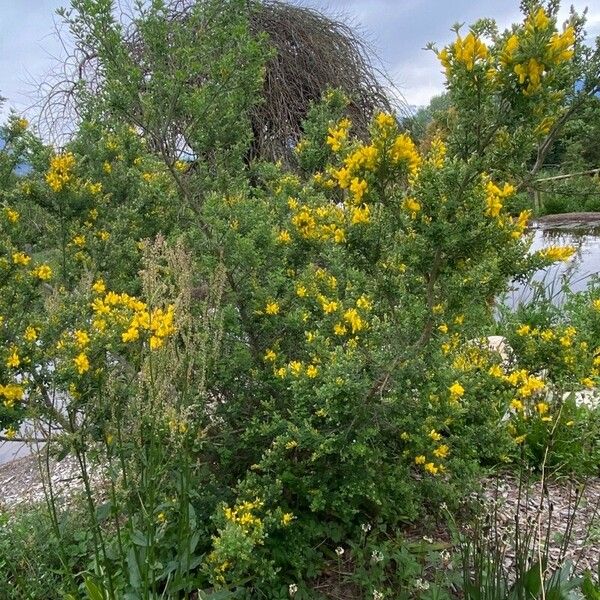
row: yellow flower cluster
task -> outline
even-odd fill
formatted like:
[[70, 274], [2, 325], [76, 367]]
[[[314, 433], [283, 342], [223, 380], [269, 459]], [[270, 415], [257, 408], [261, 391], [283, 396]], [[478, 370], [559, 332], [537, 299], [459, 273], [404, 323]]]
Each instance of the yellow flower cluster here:
[[[300, 205], [295, 201], [289, 204], [292, 211], [291, 223], [300, 236], [305, 239], [314, 240], [323, 242], [330, 241], [337, 243], [342, 243], [346, 240], [344, 226], [345, 214], [342, 208], [332, 204], [313, 208], [306, 205]], [[278, 240], [284, 243], [287, 237], [280, 232]]]
[[550, 19], [547, 14], [544, 8], [540, 7], [535, 13], [531, 13], [526, 19], [525, 24], [525, 29], [527, 33], [532, 34], [538, 31], [543, 31], [547, 29], [551, 23]]
[[31, 272], [32, 276], [37, 278], [43, 281], [47, 281], [52, 278], [53, 274], [52, 270], [50, 266], [46, 264], [42, 264], [35, 268]]
[[532, 56], [528, 61], [514, 66], [514, 71], [519, 79], [519, 84], [523, 85], [527, 84], [524, 93], [528, 95], [533, 93], [539, 89], [545, 69], [545, 65]]
[[[111, 319], [119, 326], [125, 328], [120, 338], [124, 343], [134, 342], [139, 339], [142, 332], [150, 333], [149, 343], [152, 350], [159, 348], [164, 344], [164, 340], [175, 333], [174, 318], [174, 305], [169, 305], [166, 310], [159, 308], [150, 310], [146, 304], [140, 300], [125, 293], [120, 294], [109, 292], [102, 297], [95, 298], [91, 305], [94, 312], [94, 319], [92, 325], [95, 330], [100, 332], [105, 330], [107, 325], [107, 319]], [[102, 295], [104, 286], [103, 282], [97, 282], [94, 286]]]
[[414, 143], [408, 135], [402, 133], [398, 135], [394, 141], [390, 150], [390, 157], [394, 162], [399, 163], [406, 164], [409, 172], [412, 176], [417, 173], [422, 161], [421, 157], [418, 152]]
[[439, 169], [443, 167], [447, 153], [447, 147], [441, 138], [437, 137], [432, 140], [430, 146], [429, 151], [427, 155], [427, 162], [436, 168]]
[[410, 215], [413, 220], [416, 219], [418, 213], [421, 209], [421, 205], [415, 198], [409, 197], [404, 200], [402, 205], [405, 210], [410, 213]]
[[[529, 95], [535, 93], [540, 87], [544, 76], [551, 66], [561, 64], [570, 60], [574, 54], [575, 35], [574, 28], [570, 25], [561, 33], [555, 32], [550, 34], [552, 22], [544, 8], [540, 7], [537, 11], [529, 15], [525, 22], [523, 34], [526, 44], [515, 34], [511, 35], [506, 42], [500, 56], [500, 62], [502, 66], [510, 68], [518, 78], [519, 84], [524, 87], [524, 94]], [[546, 40], [544, 48], [539, 49], [539, 56], [519, 56], [519, 50], [531, 45], [531, 40], [539, 39], [540, 37]]]
[[509, 221], [513, 228], [511, 235], [512, 238], [517, 239], [521, 237], [525, 231], [527, 227], [532, 211], [530, 210], [524, 210], [526, 211], [521, 211], [516, 219], [511, 218], [510, 216]]
[[31, 257], [26, 254], [22, 252], [15, 252], [12, 256], [12, 260], [14, 265], [24, 266], [28, 265], [31, 260]]
[[4, 207], [3, 211], [6, 216], [7, 220], [11, 223], [16, 223], [19, 219], [20, 218], [20, 214], [15, 210], [9, 207]]
[[72, 171], [75, 165], [75, 158], [73, 154], [69, 152], [63, 154], [55, 155], [50, 162], [50, 167], [45, 177], [47, 183], [54, 192], [60, 192], [72, 178]]
[[486, 182], [485, 189], [486, 215], [494, 218], [499, 216], [503, 206], [503, 200], [513, 195], [516, 191], [514, 187], [506, 182], [502, 188], [499, 187], [490, 180]]
[[24, 394], [24, 390], [22, 386], [15, 384], [10, 383], [2, 386], [0, 383], [0, 396], [4, 398], [3, 403], [6, 408], [12, 408], [15, 404], [23, 399]]
[[562, 34], [556, 33], [553, 34], [547, 46], [547, 60], [552, 63], [559, 64], [569, 61], [573, 56], [574, 52], [575, 36], [574, 30], [572, 26], [568, 26]]
[[471, 32], [463, 39], [459, 35], [451, 47], [451, 54], [455, 62], [464, 65], [467, 71], [472, 71], [476, 65], [487, 58], [488, 54], [488, 47], [476, 36]]
[[548, 246], [538, 252], [538, 255], [545, 260], [549, 261], [549, 262], [566, 261], [570, 259], [576, 251], [576, 248], [573, 246]]
[[326, 143], [334, 152], [338, 152], [342, 147], [348, 136], [348, 132], [351, 125], [350, 119], [344, 118], [335, 126], [329, 128]]
[[[433, 429], [428, 433], [428, 437], [437, 445], [433, 448], [432, 453], [435, 458], [439, 460], [446, 459], [450, 453], [450, 449], [448, 445], [444, 443], [438, 443], [443, 440], [443, 436], [439, 432]], [[436, 475], [444, 471], [445, 469], [444, 465], [430, 461], [428, 461], [426, 455], [422, 454], [418, 454], [414, 460], [416, 465], [420, 466], [427, 472], [432, 475]], [[402, 439], [410, 439], [409, 435], [405, 433], [401, 435]]]
[[513, 58], [519, 47], [519, 39], [516, 34], [512, 34], [507, 40], [502, 50], [500, 57], [500, 63], [504, 66], [508, 66], [512, 62]]
[[224, 508], [223, 513], [226, 520], [240, 527], [245, 533], [249, 533], [251, 529], [263, 527], [262, 520], [253, 513], [263, 506], [263, 502], [257, 499], [253, 502], [245, 501], [235, 505], [234, 508], [226, 507]]

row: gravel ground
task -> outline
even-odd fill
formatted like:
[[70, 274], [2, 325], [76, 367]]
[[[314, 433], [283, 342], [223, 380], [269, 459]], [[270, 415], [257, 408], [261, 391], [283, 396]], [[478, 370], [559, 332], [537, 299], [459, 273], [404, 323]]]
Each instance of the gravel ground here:
[[[14, 507], [38, 503], [45, 501], [44, 487], [40, 471], [40, 466], [37, 455], [31, 455], [7, 463], [0, 466], [0, 509], [9, 511]], [[75, 494], [82, 489], [82, 482], [77, 464], [74, 459], [69, 457], [59, 462], [51, 460], [49, 467], [54, 492], [59, 502], [68, 505]]]
[[[497, 537], [506, 536], [507, 545], [505, 565], [509, 570], [514, 560], [514, 553], [511, 548], [515, 529], [515, 515], [520, 514], [520, 528], [527, 527], [532, 531], [541, 531], [541, 544], [539, 540], [535, 547], [542, 547], [549, 531], [549, 566], [552, 571], [564, 559], [572, 562], [576, 571], [580, 573], [587, 570], [597, 573], [598, 563], [600, 559], [600, 478], [591, 478], [583, 485], [569, 480], [550, 481], [543, 487], [540, 482], [536, 482], [519, 491], [519, 483], [516, 478], [509, 476], [485, 482], [484, 505], [490, 511], [497, 511], [497, 521], [499, 525]], [[568, 543], [564, 543], [569, 529]]]

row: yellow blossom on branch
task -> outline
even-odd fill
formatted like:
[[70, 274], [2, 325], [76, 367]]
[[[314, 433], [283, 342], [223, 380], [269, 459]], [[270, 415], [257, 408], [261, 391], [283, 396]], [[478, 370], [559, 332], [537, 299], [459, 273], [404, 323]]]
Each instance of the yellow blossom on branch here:
[[278, 303], [274, 301], [270, 301], [266, 304], [265, 309], [265, 313], [268, 315], [278, 315], [280, 311], [280, 307]]
[[335, 126], [330, 127], [328, 130], [328, 135], [326, 139], [327, 144], [334, 152], [338, 152], [347, 138], [351, 123], [348, 118], [344, 118]]
[[457, 381], [456, 381], [447, 389], [449, 389], [451, 396], [451, 398], [456, 400], [460, 398], [464, 395], [465, 391], [465, 390], [461, 384]]
[[56, 155], [51, 159], [49, 169], [45, 177], [47, 183], [54, 192], [60, 192], [72, 178], [72, 173], [75, 163], [75, 156], [71, 153], [65, 153], [63, 154]]
[[570, 259], [576, 251], [576, 248], [573, 246], [550, 246], [543, 249], [538, 252], [539, 256], [548, 261], [553, 262], [562, 261], [566, 261]]
[[89, 370], [90, 366], [89, 357], [83, 352], [73, 359], [73, 363], [74, 363], [78, 373], [81, 375]]
[[22, 252], [15, 252], [12, 256], [12, 260], [15, 265], [26, 266], [31, 261], [31, 257], [26, 254]]
[[45, 264], [42, 264], [32, 270], [31, 275], [43, 281], [47, 281], [51, 279], [53, 274], [52, 270], [50, 266]]

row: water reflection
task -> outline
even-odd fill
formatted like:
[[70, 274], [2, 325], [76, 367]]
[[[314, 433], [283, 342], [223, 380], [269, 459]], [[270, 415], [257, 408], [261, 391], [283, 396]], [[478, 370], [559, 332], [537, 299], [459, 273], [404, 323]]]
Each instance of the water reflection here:
[[555, 305], [560, 306], [564, 300], [563, 286], [567, 284], [572, 291], [582, 291], [586, 289], [590, 280], [600, 274], [600, 223], [594, 222], [578, 223], [574, 222], [534, 224], [531, 250], [535, 251], [550, 246], [574, 246], [577, 250], [575, 254], [570, 260], [554, 264], [535, 273], [527, 283], [513, 282], [511, 289], [501, 302], [510, 308], [514, 308], [521, 304], [527, 304], [535, 297], [537, 288], [542, 284], [547, 294]]

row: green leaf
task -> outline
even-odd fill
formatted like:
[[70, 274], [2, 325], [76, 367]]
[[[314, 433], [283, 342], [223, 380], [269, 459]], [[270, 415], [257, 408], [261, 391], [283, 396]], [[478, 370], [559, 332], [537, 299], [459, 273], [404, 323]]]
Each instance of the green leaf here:
[[84, 583], [88, 596], [89, 600], [106, 600], [104, 594], [101, 590], [90, 578], [86, 578]]

